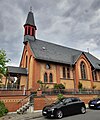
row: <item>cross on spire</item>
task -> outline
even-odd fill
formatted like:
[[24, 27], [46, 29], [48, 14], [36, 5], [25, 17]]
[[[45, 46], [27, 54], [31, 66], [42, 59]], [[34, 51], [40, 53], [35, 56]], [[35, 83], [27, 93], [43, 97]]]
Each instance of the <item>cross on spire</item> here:
[[32, 13], [32, 6], [30, 6], [30, 10]]

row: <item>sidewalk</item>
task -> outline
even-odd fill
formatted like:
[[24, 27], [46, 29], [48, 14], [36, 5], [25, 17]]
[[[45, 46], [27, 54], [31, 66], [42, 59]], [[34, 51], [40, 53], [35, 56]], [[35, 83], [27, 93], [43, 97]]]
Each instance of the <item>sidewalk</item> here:
[[7, 114], [7, 115], [0, 118], [0, 120], [28, 120], [37, 118], [42, 117], [42, 112], [40, 111], [38, 112], [26, 113], [22, 114], [12, 113]]

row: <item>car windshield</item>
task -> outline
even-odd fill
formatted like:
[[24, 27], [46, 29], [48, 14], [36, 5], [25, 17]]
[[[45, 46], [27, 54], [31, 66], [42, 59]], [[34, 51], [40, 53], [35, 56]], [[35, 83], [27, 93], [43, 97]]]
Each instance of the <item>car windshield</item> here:
[[54, 104], [62, 104], [63, 102], [63, 100], [58, 100], [53, 103]]

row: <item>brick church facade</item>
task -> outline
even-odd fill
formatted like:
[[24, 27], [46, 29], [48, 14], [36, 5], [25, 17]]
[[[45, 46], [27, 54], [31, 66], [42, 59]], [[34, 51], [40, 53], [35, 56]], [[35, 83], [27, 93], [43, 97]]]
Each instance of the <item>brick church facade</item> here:
[[35, 90], [39, 89], [39, 84], [36, 82], [40, 79], [43, 83], [48, 85], [50, 87], [48, 88], [53, 88], [54, 84], [59, 84], [61, 83], [66, 86], [64, 87], [67, 89], [78, 89], [78, 86], [79, 82], [82, 83], [83, 87], [87, 89], [91, 89], [95, 86], [96, 88], [94, 89], [100, 90], [100, 60], [95, 57], [88, 52], [81, 51], [63, 46], [58, 45], [53, 43], [51, 43], [37, 39], [35, 34], [36, 34], [37, 27], [36, 27], [34, 19], [34, 15], [33, 14], [31, 10], [28, 14], [26, 22], [24, 26], [24, 47], [20, 64], [20, 67], [27, 70], [28, 71], [28, 75], [26, 80], [26, 76], [20, 76], [19, 87], [20, 88], [31, 89]]

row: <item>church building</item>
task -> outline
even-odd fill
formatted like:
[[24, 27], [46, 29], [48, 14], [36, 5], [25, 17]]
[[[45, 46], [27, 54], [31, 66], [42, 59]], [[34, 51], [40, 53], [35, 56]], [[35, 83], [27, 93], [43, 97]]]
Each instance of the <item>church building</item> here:
[[100, 90], [100, 60], [88, 52], [81, 51], [76, 49], [69, 48], [65, 46], [63, 46], [56, 44], [37, 39], [36, 36], [37, 28], [35, 24], [34, 16], [32, 11], [31, 10], [28, 14], [26, 21], [26, 22], [24, 25], [24, 42], [23, 40], [24, 47], [21, 60], [20, 63], [20, 68], [27, 70], [28, 74], [27, 75], [27, 79], [23, 76], [20, 77], [19, 86], [20, 88], [24, 88], [28, 90], [31, 89], [35, 90], [39, 89], [39, 85], [36, 81], [40, 80], [44, 83], [42, 84], [46, 84], [50, 87], [48, 88], [53, 88], [54, 85], [62, 83], [64, 85], [66, 89], [78, 89], [78, 84], [81, 83], [82, 83], [83, 87], [87, 89], [93, 89], [95, 85], [95, 89]]

